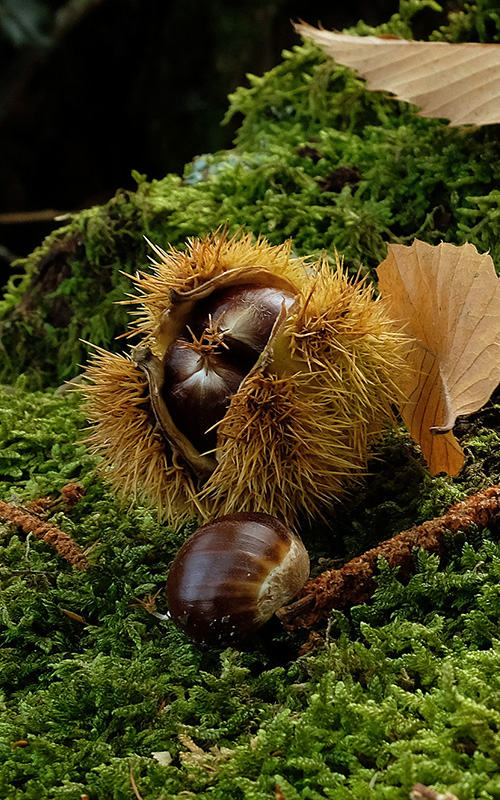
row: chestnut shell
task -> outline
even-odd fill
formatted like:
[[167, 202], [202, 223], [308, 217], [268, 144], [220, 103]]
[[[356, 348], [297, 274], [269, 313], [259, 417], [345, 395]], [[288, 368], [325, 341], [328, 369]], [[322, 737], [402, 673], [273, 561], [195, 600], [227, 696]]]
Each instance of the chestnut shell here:
[[242, 512], [221, 517], [199, 528], [182, 546], [171, 566], [166, 586], [169, 611], [174, 622], [190, 636], [198, 640], [208, 642], [223, 642], [244, 636], [264, 624], [276, 610], [293, 598], [306, 581], [309, 573], [309, 558], [301, 540], [279, 520], [266, 514]]
[[224, 344], [231, 354], [247, 372], [254, 365], [269, 339], [274, 324], [283, 306], [288, 310], [297, 296], [283, 289], [257, 284], [243, 284], [216, 291], [197, 305], [192, 323], [195, 332], [200, 335], [204, 329], [213, 326], [222, 331]]
[[224, 417], [232, 395], [237, 391], [245, 376], [245, 371], [230, 361], [225, 352], [205, 354], [196, 352], [185, 339], [179, 338], [172, 343], [167, 350], [163, 361], [164, 371], [164, 380], [162, 394], [174, 423], [200, 453], [215, 449], [217, 442], [217, 424]]

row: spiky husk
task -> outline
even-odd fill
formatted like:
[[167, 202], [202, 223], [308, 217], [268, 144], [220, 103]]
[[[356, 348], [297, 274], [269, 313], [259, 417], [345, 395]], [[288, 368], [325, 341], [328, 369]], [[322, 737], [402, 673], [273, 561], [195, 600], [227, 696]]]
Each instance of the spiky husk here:
[[92, 431], [86, 440], [90, 449], [103, 456], [103, 476], [110, 481], [123, 499], [146, 501], [155, 505], [161, 518], [174, 519], [179, 523], [203, 510], [197, 500], [198, 488], [190, 475], [168, 449], [151, 413], [148, 395], [148, 385], [145, 375], [129, 358], [95, 348], [93, 360], [87, 370], [87, 376], [92, 383], [84, 388], [87, 416], [92, 425]]
[[392, 405], [401, 396], [396, 380], [405, 368], [402, 354], [407, 345], [406, 338], [394, 330], [379, 300], [374, 298], [370, 286], [353, 285], [341, 269], [334, 272], [324, 261], [315, 274], [304, 279], [300, 306], [287, 322], [283, 335], [292, 354], [294, 367], [302, 363], [302, 369], [285, 376], [271, 370], [250, 376], [233, 399], [219, 430], [218, 466], [200, 494], [204, 503], [209, 502], [211, 515], [230, 513], [240, 508], [267, 511], [294, 523], [298, 512], [314, 517], [345, 492], [346, 486], [364, 473], [371, 444], [392, 417]]
[[170, 306], [169, 294], [172, 289], [185, 292], [199, 287], [210, 280], [238, 267], [266, 267], [272, 274], [284, 277], [300, 287], [307, 273], [306, 259], [291, 257], [292, 242], [288, 241], [279, 246], [272, 246], [260, 236], [255, 242], [251, 234], [227, 238], [223, 230], [210, 235], [203, 239], [190, 239], [184, 252], [171, 247], [166, 251], [152, 244], [157, 260], [152, 260], [153, 273], [138, 272], [134, 279], [138, 295], [125, 302], [139, 305], [139, 310], [131, 313], [138, 318], [137, 323], [130, 331], [131, 336], [139, 332], [154, 349], [154, 338], [165, 310]]
[[189, 242], [186, 252], [155, 250], [159, 260], [152, 275], [142, 273], [135, 278], [139, 291], [139, 321], [134, 330], [163, 356], [157, 337], [170, 304], [170, 290], [188, 291], [227, 271], [242, 266], [265, 266], [270, 272], [291, 280], [299, 290], [297, 303], [271, 343], [268, 357], [243, 381], [219, 427], [215, 470], [203, 485], [169, 452], [150, 412], [144, 375], [131, 360], [99, 351], [87, 373], [94, 384], [86, 389], [90, 420], [96, 424], [90, 438], [92, 447], [103, 454], [112, 481], [123, 494], [143, 492], [158, 506], [160, 514], [175, 524], [192, 514], [204, 519], [237, 511], [260, 511], [278, 516], [293, 526], [300, 515], [314, 516], [330, 506], [365, 469], [371, 443], [392, 416], [391, 406], [400, 396], [397, 377], [406, 369], [403, 355], [408, 343], [403, 334], [396, 332], [383, 307], [368, 285], [351, 282], [339, 264], [334, 271], [326, 261], [312, 265], [291, 256], [291, 243], [275, 248], [260, 239], [253, 244], [250, 236], [228, 239], [223, 234]]

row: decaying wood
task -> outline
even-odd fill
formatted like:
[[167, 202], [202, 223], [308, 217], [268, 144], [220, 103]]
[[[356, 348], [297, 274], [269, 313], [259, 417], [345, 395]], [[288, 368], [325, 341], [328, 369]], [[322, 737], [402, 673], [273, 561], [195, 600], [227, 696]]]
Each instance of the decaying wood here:
[[60, 555], [74, 566], [82, 570], [88, 569], [90, 564], [82, 549], [72, 537], [41, 517], [54, 507], [63, 503], [66, 510], [72, 507], [81, 497], [84, 491], [80, 484], [72, 483], [64, 487], [60, 497], [55, 501], [49, 498], [42, 498], [25, 508], [9, 503], [0, 500], [0, 520], [9, 522], [21, 529], [27, 534], [32, 533], [36, 538], [40, 538], [47, 544], [53, 547]]
[[422, 548], [429, 552], [441, 555], [445, 552], [445, 535], [465, 532], [474, 525], [481, 529], [487, 526], [500, 511], [500, 484], [496, 484], [456, 504], [444, 515], [400, 533], [376, 547], [353, 559], [339, 569], [325, 572], [306, 583], [297, 601], [279, 610], [278, 615], [288, 629], [304, 627], [309, 628], [334, 609], [343, 609], [367, 601], [376, 589], [375, 577], [379, 559], [384, 558], [391, 568], [399, 567], [399, 576], [403, 581], [409, 578], [414, 567], [413, 554], [415, 548]]

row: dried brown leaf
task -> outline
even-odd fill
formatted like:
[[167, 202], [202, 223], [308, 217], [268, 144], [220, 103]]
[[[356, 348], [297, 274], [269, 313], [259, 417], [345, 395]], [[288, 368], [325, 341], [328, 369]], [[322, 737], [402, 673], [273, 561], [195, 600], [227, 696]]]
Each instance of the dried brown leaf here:
[[500, 44], [428, 42], [371, 36], [355, 36], [318, 29], [304, 23], [294, 25], [296, 32], [312, 40], [339, 63], [351, 67], [366, 80], [370, 89], [391, 92], [397, 99], [413, 103], [421, 108], [419, 114], [424, 117], [447, 118], [453, 126], [465, 124], [485, 125], [500, 123]]
[[411, 246], [389, 245], [387, 257], [377, 269], [381, 294], [392, 316], [416, 342], [406, 355], [410, 368], [402, 382], [407, 401], [400, 410], [413, 438], [419, 443], [433, 473], [444, 471], [451, 475], [457, 474], [463, 463], [463, 453], [451, 430], [458, 415], [468, 414], [483, 407], [500, 381], [500, 281], [496, 274], [491, 256], [480, 254], [472, 244], [457, 246], [447, 243], [433, 246], [416, 239]]

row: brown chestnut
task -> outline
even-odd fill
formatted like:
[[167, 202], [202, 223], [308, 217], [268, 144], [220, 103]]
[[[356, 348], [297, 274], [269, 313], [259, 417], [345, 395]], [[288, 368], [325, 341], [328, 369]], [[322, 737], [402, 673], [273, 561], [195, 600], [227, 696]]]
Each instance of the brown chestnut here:
[[233, 356], [242, 364], [247, 364], [247, 371], [254, 365], [269, 339], [273, 326], [283, 306], [288, 310], [296, 299], [296, 295], [281, 289], [255, 284], [243, 284], [214, 292], [197, 306], [193, 323], [197, 332], [212, 327], [220, 332], [224, 344]]
[[282, 606], [289, 602], [303, 586], [309, 575], [309, 557], [301, 540], [288, 528], [276, 518], [263, 513], [237, 513], [221, 517], [199, 528], [183, 545], [172, 563], [166, 585], [166, 592], [170, 615], [175, 623], [191, 637], [204, 642], [227, 642], [246, 635], [260, 627]]
[[232, 395], [236, 392], [245, 376], [245, 371], [237, 364], [231, 362], [222, 346], [215, 344], [202, 344], [203, 339], [190, 342], [182, 337], [174, 340], [167, 350], [164, 359], [164, 379], [162, 394], [173, 421], [177, 427], [201, 453], [215, 449], [217, 440], [217, 424], [225, 414]]
[[284, 289], [255, 284], [244, 284], [215, 291], [195, 304], [192, 314], [181, 335], [171, 341], [165, 352], [162, 363], [163, 379], [160, 391], [173, 424], [201, 454], [215, 451], [217, 444], [217, 426], [225, 415], [232, 397], [238, 390], [248, 373], [253, 368], [270, 337], [273, 327], [281, 311], [289, 308], [295, 300], [295, 294]]

